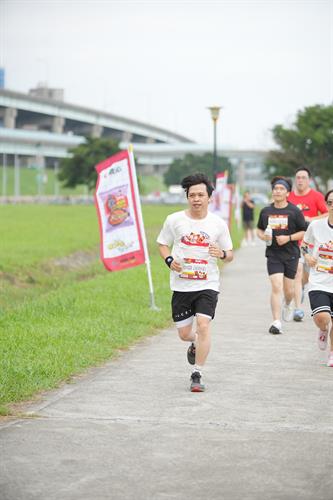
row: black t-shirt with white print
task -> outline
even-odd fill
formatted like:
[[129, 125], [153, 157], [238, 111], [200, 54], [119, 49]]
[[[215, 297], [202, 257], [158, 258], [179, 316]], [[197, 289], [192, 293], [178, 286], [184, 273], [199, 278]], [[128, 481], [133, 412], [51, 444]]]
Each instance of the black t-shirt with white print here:
[[257, 227], [264, 231], [269, 223], [273, 230], [273, 238], [271, 246], [267, 246], [265, 255], [268, 257], [277, 258], [280, 260], [295, 258], [295, 257], [299, 258], [300, 254], [299, 247], [297, 241], [291, 241], [281, 246], [277, 245], [276, 236], [281, 235], [290, 235], [300, 231], [305, 231], [307, 226], [303, 214], [295, 205], [290, 203], [284, 208], [277, 208], [272, 204], [262, 209], [259, 216]]

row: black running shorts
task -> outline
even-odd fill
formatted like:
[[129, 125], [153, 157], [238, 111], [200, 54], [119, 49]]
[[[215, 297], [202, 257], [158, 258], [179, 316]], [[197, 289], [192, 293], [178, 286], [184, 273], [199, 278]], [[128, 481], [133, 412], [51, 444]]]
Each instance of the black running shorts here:
[[333, 318], [333, 294], [325, 291], [320, 291], [314, 290], [309, 292], [309, 299], [312, 312], [312, 316], [318, 313], [323, 312], [328, 312]]
[[218, 299], [218, 292], [211, 290], [200, 290], [202, 291], [186, 292], [173, 291], [171, 304], [172, 306], [172, 315], [174, 322], [179, 322], [184, 320], [199, 313], [209, 316], [213, 319], [215, 314], [215, 311]]
[[282, 261], [276, 258], [268, 257], [267, 260], [267, 270], [269, 275], [280, 273], [284, 274], [284, 276], [290, 279], [294, 279], [296, 275], [298, 264], [299, 258], [297, 257]]

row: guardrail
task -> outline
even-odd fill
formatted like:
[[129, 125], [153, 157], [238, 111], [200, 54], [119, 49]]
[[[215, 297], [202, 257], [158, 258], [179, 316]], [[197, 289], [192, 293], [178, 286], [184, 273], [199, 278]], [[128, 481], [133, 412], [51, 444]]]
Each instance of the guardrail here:
[[65, 205], [90, 205], [94, 203], [94, 199], [92, 195], [80, 195], [64, 196], [48, 195], [38, 196], [40, 195], [32, 196], [26, 196], [0, 196], [0, 205], [13, 204], [42, 204]]

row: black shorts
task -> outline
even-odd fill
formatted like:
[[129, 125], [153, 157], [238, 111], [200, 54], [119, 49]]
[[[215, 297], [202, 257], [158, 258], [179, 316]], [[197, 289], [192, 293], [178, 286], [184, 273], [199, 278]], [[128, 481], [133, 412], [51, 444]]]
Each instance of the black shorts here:
[[333, 318], [333, 293], [322, 291], [312, 290], [314, 291], [309, 291], [309, 298], [310, 304], [312, 311], [312, 316], [318, 313], [323, 312], [328, 312]]
[[284, 276], [290, 279], [294, 279], [296, 275], [297, 271], [298, 264], [299, 258], [297, 257], [282, 261], [276, 258], [268, 257], [267, 260], [267, 270], [269, 275], [280, 273], [284, 274]]
[[215, 311], [218, 299], [218, 292], [213, 290], [207, 289], [209, 290], [205, 290], [190, 292], [184, 292], [174, 291], [172, 297], [171, 306], [172, 304], [172, 316], [175, 323], [179, 322], [187, 319], [199, 313], [204, 315], [209, 316], [213, 319], [215, 314]]

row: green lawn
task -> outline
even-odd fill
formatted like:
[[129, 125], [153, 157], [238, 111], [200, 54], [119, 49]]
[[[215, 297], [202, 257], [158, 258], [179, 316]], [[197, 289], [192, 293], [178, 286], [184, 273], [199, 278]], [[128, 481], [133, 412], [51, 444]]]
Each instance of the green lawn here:
[[[170, 323], [170, 308], [169, 271], [159, 257], [155, 240], [165, 217], [178, 208], [170, 206], [143, 206], [143, 213], [150, 253], [156, 303], [161, 310], [152, 312], [149, 308], [149, 290], [145, 265], [115, 273], [107, 273], [98, 258], [99, 235], [95, 208], [91, 206], [0, 206], [0, 231], [2, 235], [0, 253], [0, 414], [10, 414], [10, 403], [21, 401], [31, 397], [39, 391], [55, 387], [61, 382], [89, 367], [102, 363], [140, 338], [152, 334]], [[233, 229], [234, 242], [237, 247], [240, 236]], [[74, 267], [79, 262], [81, 266]]]

